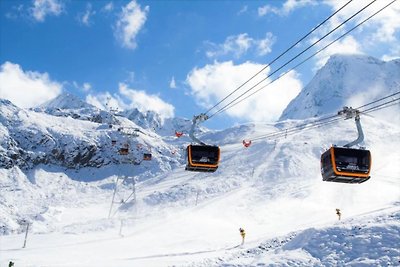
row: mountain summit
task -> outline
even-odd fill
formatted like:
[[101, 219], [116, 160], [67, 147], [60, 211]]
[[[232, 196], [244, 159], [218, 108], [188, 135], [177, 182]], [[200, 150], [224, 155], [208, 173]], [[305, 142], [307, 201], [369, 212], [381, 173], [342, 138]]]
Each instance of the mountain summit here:
[[330, 57], [326, 65], [319, 70], [307, 86], [305, 86], [298, 96], [292, 100], [282, 114], [279, 120], [294, 119], [302, 119], [335, 113], [343, 108], [344, 106], [361, 105], [367, 102], [371, 99], [376, 99], [381, 96], [396, 92], [400, 87], [400, 59], [398, 59], [386, 62], [369, 56], [359, 55], [342, 55], [338, 54]]

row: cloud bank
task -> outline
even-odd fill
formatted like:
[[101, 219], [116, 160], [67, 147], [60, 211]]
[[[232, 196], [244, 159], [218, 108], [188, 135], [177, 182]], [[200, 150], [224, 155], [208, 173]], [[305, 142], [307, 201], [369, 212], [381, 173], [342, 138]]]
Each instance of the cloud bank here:
[[[198, 104], [205, 108], [209, 108], [221, 100], [237, 88], [250, 77], [262, 69], [264, 65], [248, 62], [238, 65], [234, 65], [231, 60], [226, 62], [215, 62], [211, 65], [207, 65], [201, 68], [194, 68], [187, 76], [186, 81], [190, 88], [191, 92]], [[252, 121], [266, 121], [271, 122], [277, 120], [286, 106], [300, 92], [302, 85], [297, 73], [293, 71], [261, 90], [253, 96], [227, 110], [226, 114], [232, 117]], [[218, 109], [222, 107], [247, 90], [253, 85], [264, 78], [268, 75], [269, 69], [267, 68], [251, 82], [235, 93], [220, 105]], [[255, 88], [257, 89], [271, 81], [268, 79]], [[209, 114], [213, 114], [214, 110]]]
[[118, 93], [110, 94], [109, 92], [97, 94], [89, 94], [86, 99], [87, 102], [102, 109], [112, 109], [125, 110], [135, 108], [142, 112], [151, 111], [157, 112], [163, 119], [168, 118], [174, 117], [174, 106], [164, 101], [157, 95], [149, 94], [142, 90], [136, 90], [128, 87], [128, 85], [124, 83], [120, 83]]
[[126, 6], [122, 8], [122, 12], [120, 13], [119, 18], [116, 23], [116, 30], [115, 34], [117, 38], [121, 43], [122, 46], [130, 49], [134, 49], [137, 47], [136, 38], [137, 35], [144, 25], [146, 21], [149, 10], [149, 6], [145, 6], [142, 10], [140, 5], [135, 2], [137, 1], [130, 1]]
[[56, 81], [52, 81], [47, 73], [41, 73], [33, 71], [25, 71], [17, 64], [6, 62], [0, 67], [0, 98], [4, 98], [9, 100], [16, 105], [22, 108], [27, 108], [34, 107], [54, 98], [60, 94], [62, 90], [62, 85]]

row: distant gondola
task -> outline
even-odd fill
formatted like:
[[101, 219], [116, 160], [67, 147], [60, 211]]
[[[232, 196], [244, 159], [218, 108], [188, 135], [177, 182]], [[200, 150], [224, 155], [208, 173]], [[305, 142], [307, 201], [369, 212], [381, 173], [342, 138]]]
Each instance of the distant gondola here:
[[185, 169], [191, 171], [214, 172], [217, 170], [219, 162], [220, 156], [220, 150], [218, 146], [204, 145], [191, 145], [193, 144], [187, 146], [187, 164]]
[[125, 147], [119, 149], [119, 154], [122, 155], [128, 155], [129, 153], [129, 148]]
[[180, 137], [183, 135], [183, 132], [181, 132], [175, 131], [175, 136], [179, 138]]
[[366, 181], [370, 178], [371, 162], [371, 154], [369, 150], [351, 148], [343, 147], [337, 147], [333, 146], [321, 155], [321, 173], [324, 181], [340, 182], [345, 183], [362, 183]]
[[152, 154], [148, 153], [144, 153], [143, 156], [143, 160], [151, 160], [152, 158]]
[[246, 146], [246, 148], [250, 146], [252, 142], [251, 140], [245, 141], [247, 140], [243, 140], [242, 142], [244, 146], [245, 148]]

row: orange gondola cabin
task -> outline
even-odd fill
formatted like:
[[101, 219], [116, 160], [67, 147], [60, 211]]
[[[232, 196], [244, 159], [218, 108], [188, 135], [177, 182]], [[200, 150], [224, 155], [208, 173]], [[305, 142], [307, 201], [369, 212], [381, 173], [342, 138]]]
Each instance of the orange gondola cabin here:
[[321, 173], [324, 181], [338, 182], [345, 183], [362, 183], [366, 181], [370, 178], [371, 162], [371, 154], [369, 150], [333, 146], [321, 155]]
[[185, 170], [193, 171], [206, 172], [214, 172], [217, 170], [220, 158], [220, 150], [218, 146], [204, 145], [191, 145], [193, 144], [187, 146], [187, 164]]

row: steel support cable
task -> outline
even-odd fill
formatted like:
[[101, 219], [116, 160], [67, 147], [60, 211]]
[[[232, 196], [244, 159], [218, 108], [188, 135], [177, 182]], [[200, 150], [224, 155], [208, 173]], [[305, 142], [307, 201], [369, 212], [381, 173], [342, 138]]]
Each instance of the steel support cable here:
[[[280, 131], [265, 135], [254, 138], [250, 138], [250, 140], [255, 141], [267, 139], [279, 139], [288, 136], [293, 135], [304, 130], [308, 130], [310, 129], [322, 127], [336, 122], [341, 120], [343, 119], [339, 117], [339, 118], [332, 119], [326, 122], [312, 123], [308, 125], [300, 125], [296, 130], [296, 127], [292, 127], [290, 130], [284, 129]], [[365, 111], [361, 112], [365, 114], [369, 113], [386, 108], [399, 104], [400, 102], [396, 103], [393, 102], [398, 101], [400, 100], [400, 98], [396, 98], [398, 99], [395, 99], [371, 108]]]
[[[319, 127], [341, 120], [341, 115], [336, 114], [336, 115], [325, 117], [315, 121], [295, 126], [271, 133], [253, 138], [249, 138], [254, 141], [257, 140], [266, 139], [279, 138], [283, 136], [290, 135], [299, 132], [303, 130], [312, 128]], [[368, 113], [384, 108], [397, 104], [396, 101], [400, 100], [400, 98], [397, 98], [370, 108], [366, 110], [359, 112], [364, 113]], [[368, 106], [375, 103], [383, 100], [400, 93], [400, 92], [393, 94], [374, 101], [363, 105], [362, 107]], [[385, 106], [389, 104], [392, 105]]]
[[263, 82], [264, 81], [276, 73], [304, 53], [324, 39], [331, 34], [350, 20], [356, 16], [363, 11], [373, 3], [377, 1], [378, 0], [374, 0], [369, 3], [369, 4], [365, 6], [333, 29], [329, 31], [329, 32], [309, 46], [290, 60], [288, 61], [283, 65], [271, 73], [267, 75], [268, 76], [264, 78], [237, 97], [217, 111], [213, 114], [209, 116], [209, 118], [213, 117], [215, 114], [219, 113], [220, 110], [224, 110], [225, 108], [233, 103]]
[[311, 126], [308, 126], [305, 128], [294, 131], [287, 131], [289, 132], [281, 131], [273, 135], [267, 135], [266, 137], [262, 136], [258, 138], [251, 139], [249, 139], [253, 141], [264, 140], [275, 140], [283, 138], [285, 138], [288, 136], [293, 135], [303, 130], [307, 130], [309, 129], [322, 127], [326, 125], [334, 123], [339, 120], [341, 120], [341, 118], [337, 118], [337, 119], [325, 122], [319, 124], [315, 124]]
[[[272, 133], [261, 136], [255, 138], [251, 138], [249, 139], [253, 141], [264, 140], [274, 140], [279, 139], [296, 134], [304, 130], [305, 130], [322, 127], [331, 124], [335, 123], [340, 120], [342, 120], [343, 119], [338, 116], [333, 116], [330, 118], [334, 118], [328, 121], [322, 122], [322, 120], [315, 121], [319, 123], [311, 123], [308, 125], [305, 124], [298, 127], [293, 127], [285, 129]], [[388, 108], [395, 105], [400, 104], [400, 102], [395, 103], [396, 101], [400, 101], [400, 97], [373, 107], [365, 111], [362, 111], [362, 113], [366, 114], [379, 110], [383, 109]], [[371, 103], [367, 104], [365, 105], [370, 105]]]
[[312, 124], [305, 126], [300, 127], [296, 129], [297, 128], [294, 128], [290, 130], [282, 130], [278, 132], [272, 134], [268, 134], [264, 136], [260, 136], [251, 140], [257, 141], [255, 140], [272, 139], [276, 139], [284, 137], [295, 134], [304, 130], [321, 127], [335, 122], [339, 120], [341, 120], [341, 118], [337, 118], [329, 121]]
[[272, 136], [279, 135], [283, 133], [295, 130], [300, 128], [305, 127], [309, 125], [317, 124], [323, 121], [332, 119], [339, 116], [340, 115], [335, 114], [335, 115], [330, 116], [319, 119], [315, 121], [305, 123], [291, 127], [284, 129], [265, 135], [259, 136], [253, 138], [249, 138], [252, 140], [256, 140]]
[[219, 105], [229, 97], [235, 93], [236, 92], [253, 79], [263, 71], [274, 63], [293, 48], [309, 36], [320, 27], [327, 22], [327, 21], [338, 13], [349, 4], [354, 0], [350, 0], [337, 10], [321, 22], [314, 28], [288, 48], [270, 62], [265, 65], [262, 69], [252, 76], [238, 87], [217, 103], [212, 107], [205, 112], [204, 114], [208, 113]]
[[362, 111], [359, 112], [364, 113], [368, 113], [385, 108], [385, 105], [392, 104], [389, 106], [395, 105], [400, 103], [400, 102], [398, 103], [393, 103], [400, 100], [400, 98], [397, 98], [392, 100], [378, 105]]
[[360, 109], [370, 105], [378, 102], [383, 100], [394, 96], [400, 94], [400, 90], [399, 92], [394, 93], [388, 96], [384, 97], [380, 99], [378, 99], [372, 102], [356, 108], [356, 109]]
[[273, 80], [267, 84], [263, 86], [244, 98], [235, 103], [231, 103], [213, 114], [208, 118], [210, 118], [231, 108], [252, 96], [256, 93], [265, 88], [285, 75], [291, 71], [297, 68], [330, 46], [354, 30], [385, 9], [392, 4], [398, 0], [394, 0], [388, 4], [371, 15], [343, 34], [338, 37], [327, 45], [302, 61], [290, 69], [286, 71], [278, 77]]

